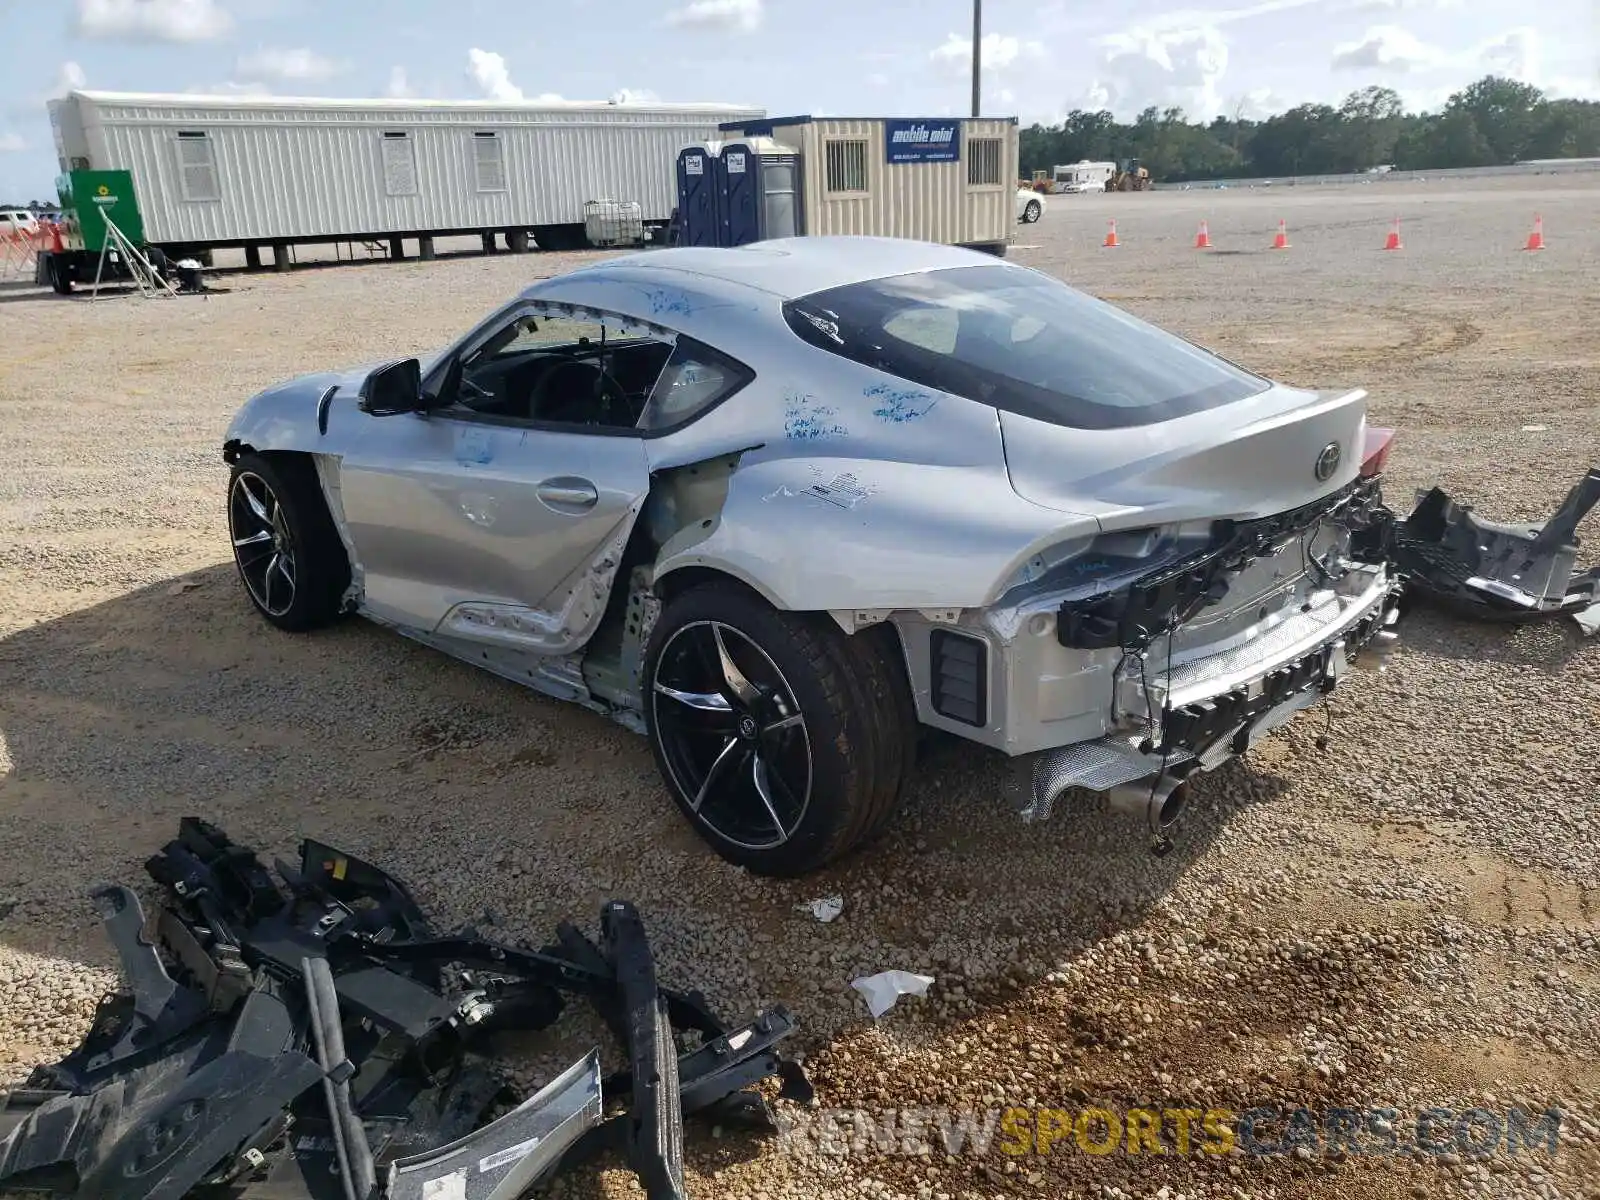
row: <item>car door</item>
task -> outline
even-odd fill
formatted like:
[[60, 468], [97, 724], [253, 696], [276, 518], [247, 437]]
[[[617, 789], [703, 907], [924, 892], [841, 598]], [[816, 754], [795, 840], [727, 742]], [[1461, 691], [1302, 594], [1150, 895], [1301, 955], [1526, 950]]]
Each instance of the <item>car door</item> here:
[[643, 437], [617, 412], [582, 417], [583, 396], [559, 408], [572, 422], [539, 421], [519, 413], [504, 388], [516, 365], [561, 347], [519, 334], [514, 324], [539, 322], [539, 333], [569, 340], [586, 319], [600, 337], [627, 324], [601, 315], [550, 320], [537, 304], [514, 308], [502, 323], [486, 328], [461, 350], [464, 402], [422, 413], [363, 417], [364, 429], [346, 448], [338, 486], [346, 525], [362, 574], [365, 612], [415, 630], [550, 653], [566, 653], [581, 646], [597, 621], [623, 546], [650, 484]]

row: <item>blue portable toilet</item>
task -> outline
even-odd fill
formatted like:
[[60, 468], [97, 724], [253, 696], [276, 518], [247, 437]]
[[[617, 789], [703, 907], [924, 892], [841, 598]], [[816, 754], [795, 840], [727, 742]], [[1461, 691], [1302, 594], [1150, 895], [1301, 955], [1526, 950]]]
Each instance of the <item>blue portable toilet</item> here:
[[720, 181], [720, 142], [693, 144], [680, 151], [677, 162], [678, 220], [680, 245], [715, 246], [722, 244], [722, 187]]
[[760, 240], [797, 236], [804, 233], [800, 155], [794, 148], [781, 144], [769, 137], [760, 136], [724, 143], [720, 157], [722, 246], [737, 246]]

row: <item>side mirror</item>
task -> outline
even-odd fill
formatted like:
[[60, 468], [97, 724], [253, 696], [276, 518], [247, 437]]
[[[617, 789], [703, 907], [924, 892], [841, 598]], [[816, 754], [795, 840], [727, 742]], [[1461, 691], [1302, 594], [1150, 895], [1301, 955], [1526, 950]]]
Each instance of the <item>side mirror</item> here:
[[414, 358], [387, 363], [373, 370], [364, 380], [359, 391], [359, 410], [371, 415], [380, 416], [420, 411], [426, 407], [422, 389], [420, 361]]

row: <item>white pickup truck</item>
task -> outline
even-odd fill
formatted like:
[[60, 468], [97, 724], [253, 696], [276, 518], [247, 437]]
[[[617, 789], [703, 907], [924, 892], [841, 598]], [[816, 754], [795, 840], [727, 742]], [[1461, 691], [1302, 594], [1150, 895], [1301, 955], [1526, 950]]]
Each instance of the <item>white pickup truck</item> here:
[[23, 237], [32, 237], [36, 235], [39, 227], [39, 222], [33, 213], [25, 209], [0, 209], [0, 240], [11, 241]]

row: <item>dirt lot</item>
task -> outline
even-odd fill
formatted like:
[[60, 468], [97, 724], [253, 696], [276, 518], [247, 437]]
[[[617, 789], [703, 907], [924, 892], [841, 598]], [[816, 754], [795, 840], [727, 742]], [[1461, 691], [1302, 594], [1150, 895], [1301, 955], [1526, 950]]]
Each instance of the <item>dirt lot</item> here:
[[[277, 854], [310, 833], [390, 866], [445, 923], [492, 918], [500, 935], [543, 938], [562, 915], [591, 921], [603, 897], [631, 897], [645, 914], [666, 980], [700, 985], [731, 1017], [778, 1000], [799, 1012], [823, 1109], [1067, 1109], [1308, 1107], [1390, 1107], [1403, 1151], [1424, 1108], [1563, 1109], [1559, 1149], [1490, 1154], [1174, 1153], [1090, 1155], [1071, 1136], [1042, 1152], [903, 1153], [821, 1139], [822, 1112], [795, 1112], [785, 1141], [693, 1136], [693, 1195], [743, 1197], [1600, 1195], [1600, 857], [1594, 835], [1600, 730], [1600, 647], [1567, 624], [1511, 633], [1418, 613], [1388, 674], [1358, 677], [1331, 703], [1332, 721], [1306, 716], [1252, 755], [1203, 780], [1175, 851], [1158, 859], [1120, 818], [1071, 811], [1026, 828], [1003, 806], [997, 762], [956, 748], [925, 762], [904, 813], [875, 851], [818, 879], [783, 884], [743, 877], [700, 848], [668, 805], [643, 740], [592, 715], [528, 694], [359, 622], [304, 639], [275, 633], [252, 614], [234, 576], [223, 524], [221, 432], [238, 402], [284, 375], [436, 347], [529, 280], [591, 256], [499, 256], [221, 276], [210, 300], [62, 300], [28, 287], [0, 291], [0, 1081], [57, 1056], [79, 1038], [111, 960], [84, 895], [93, 880], [139, 878], [141, 861], [191, 812]], [[1600, 188], [1517, 180], [1499, 186], [1417, 185], [1052, 198], [1042, 223], [1020, 228], [1014, 256], [1292, 383], [1367, 386], [1377, 421], [1400, 426], [1390, 500], [1437, 480], [1501, 518], [1541, 518], [1600, 452]], [[889, 967], [934, 974], [935, 988], [873, 1024], [847, 981]], [[631, 1195], [626, 1172], [563, 1184], [571, 1196]], [[845, 916], [823, 926], [794, 905], [836, 891]], [[1548, 251], [1520, 252], [1536, 211], [1543, 212]], [[1403, 215], [1404, 251], [1380, 251], [1393, 216]], [[1191, 249], [1202, 217], [1217, 249]], [[1267, 249], [1282, 216], [1292, 249]], [[1123, 246], [1098, 247], [1112, 216]]]

